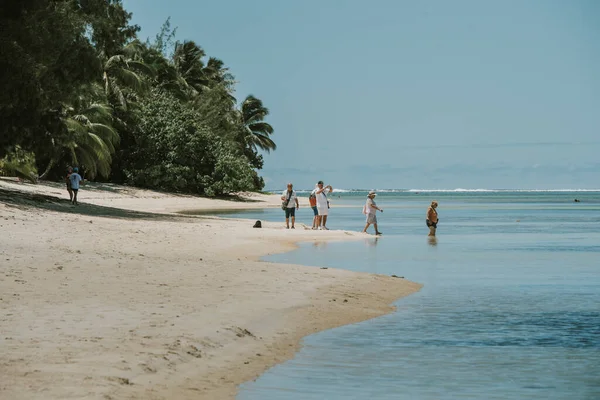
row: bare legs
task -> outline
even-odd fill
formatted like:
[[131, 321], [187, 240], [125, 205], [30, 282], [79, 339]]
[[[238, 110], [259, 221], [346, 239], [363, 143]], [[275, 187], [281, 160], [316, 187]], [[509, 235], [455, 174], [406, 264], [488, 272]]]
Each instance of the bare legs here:
[[[292, 229], [295, 229], [295, 216], [291, 216], [292, 225]], [[286, 217], [285, 221], [286, 223], [286, 229], [288, 229], [290, 228], [289, 223], [289, 217]]]
[[[377, 223], [373, 223], [373, 225], [375, 229], [375, 234], [377, 235], [381, 235], [381, 232], [378, 231], [378, 227]], [[362, 232], [365, 233], [367, 233], [367, 230], [371, 223], [366, 223], [365, 227]]]
[[322, 229], [327, 229], [325, 230], [329, 229], [326, 227], [327, 217], [328, 217], [327, 215], [323, 215], [321, 218], [322, 222]]
[[429, 236], [435, 236], [436, 232], [436, 228], [433, 226], [429, 226], [429, 231], [430, 231], [428, 235]]
[[321, 229], [328, 230], [328, 228], [326, 226], [327, 219], [327, 215], [317, 215], [316, 217], [315, 215], [316, 228], [314, 229]]

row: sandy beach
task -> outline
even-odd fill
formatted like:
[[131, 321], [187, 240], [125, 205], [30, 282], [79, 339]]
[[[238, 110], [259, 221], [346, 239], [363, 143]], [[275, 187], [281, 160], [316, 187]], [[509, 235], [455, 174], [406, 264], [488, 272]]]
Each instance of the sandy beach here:
[[[24, 184], [2, 179], [0, 189], [0, 399], [235, 399], [239, 384], [255, 378], [271, 366], [293, 357], [305, 335], [371, 318], [393, 311], [392, 301], [419, 290], [420, 285], [404, 279], [311, 266], [284, 265], [259, 261], [261, 256], [292, 250], [297, 242], [312, 241], [358, 240], [364, 236], [358, 232], [316, 231], [305, 229], [285, 230], [282, 223], [263, 223], [263, 229], [252, 229], [254, 221], [181, 214], [180, 211], [240, 209], [280, 206], [278, 195], [248, 194], [235, 201], [229, 201], [167, 194], [114, 185], [93, 184], [82, 187], [79, 206], [70, 206], [63, 184]], [[302, 198], [301, 207], [307, 207], [307, 198]]]

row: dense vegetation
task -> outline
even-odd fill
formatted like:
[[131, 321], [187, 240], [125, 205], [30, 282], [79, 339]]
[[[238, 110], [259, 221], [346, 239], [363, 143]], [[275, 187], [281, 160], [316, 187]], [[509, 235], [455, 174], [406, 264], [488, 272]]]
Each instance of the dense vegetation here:
[[140, 27], [130, 24], [131, 14], [124, 9], [121, 0], [3, 0], [0, 4], [0, 122], [0, 169], [36, 179], [57, 179], [68, 165], [79, 165], [88, 179], [98, 179], [156, 189], [205, 194], [210, 196], [248, 190], [261, 190], [264, 184], [257, 171], [264, 165], [259, 151], [273, 151], [276, 147], [271, 137], [274, 128], [265, 121], [268, 111], [259, 99], [249, 96], [239, 103], [234, 96], [234, 78], [221, 60], [207, 56], [201, 47], [192, 41], [177, 42], [168, 19], [154, 40], [142, 42], [137, 36]]

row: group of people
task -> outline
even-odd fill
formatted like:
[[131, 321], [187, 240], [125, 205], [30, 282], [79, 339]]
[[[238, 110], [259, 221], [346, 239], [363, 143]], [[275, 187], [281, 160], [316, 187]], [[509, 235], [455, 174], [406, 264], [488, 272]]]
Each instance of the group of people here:
[[[309, 203], [314, 214], [313, 218], [312, 227], [313, 230], [328, 230], [326, 223], [327, 223], [328, 211], [330, 207], [329, 201], [327, 195], [333, 192], [333, 189], [331, 185], [324, 185], [324, 181], [320, 181], [315, 185], [315, 189], [309, 194]], [[296, 193], [293, 189], [293, 184], [288, 182], [287, 188], [282, 194], [281, 198], [282, 202], [282, 208], [285, 212], [286, 229], [290, 229], [290, 218], [291, 220], [291, 229], [295, 229], [295, 211], [299, 209], [299, 201]]]
[[[312, 226], [312, 230], [328, 230], [326, 225], [330, 206], [327, 195], [333, 192], [332, 185], [324, 185], [324, 181], [319, 181], [309, 196], [309, 202], [314, 214]], [[286, 229], [290, 229], [290, 218], [291, 220], [291, 229], [295, 229], [295, 212], [300, 207], [298, 198], [292, 183], [288, 183], [287, 188], [282, 194], [281, 198], [282, 202], [282, 208], [285, 212], [285, 217]], [[368, 228], [373, 225], [376, 235], [381, 235], [382, 233], [378, 228], [376, 212], [383, 212], [382, 208], [378, 207], [375, 201], [376, 194], [375, 191], [369, 191], [366, 202], [363, 208], [363, 213], [366, 217], [366, 224], [362, 232], [367, 233]], [[435, 236], [438, 222], [439, 222], [437, 211], [438, 204], [437, 201], [432, 201], [426, 213], [426, 225], [429, 229], [429, 236]]]
[[77, 199], [79, 188], [81, 183], [83, 183], [83, 178], [79, 175], [79, 171], [78, 167], [68, 167], [67, 172], [65, 179], [67, 190], [69, 194], [71, 204], [78, 205]]

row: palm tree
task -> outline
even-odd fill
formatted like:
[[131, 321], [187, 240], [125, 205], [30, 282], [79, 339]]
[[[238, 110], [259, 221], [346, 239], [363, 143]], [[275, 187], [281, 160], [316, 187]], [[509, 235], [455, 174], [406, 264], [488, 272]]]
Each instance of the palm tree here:
[[119, 137], [112, 125], [112, 108], [102, 100], [102, 89], [96, 85], [82, 89], [79, 96], [73, 100], [72, 104], [63, 106], [57, 113], [58, 122], [56, 131], [51, 133], [50, 149], [44, 149], [45, 153], [50, 155], [49, 164], [39, 179], [44, 179], [57, 162], [66, 157], [74, 164], [84, 165], [88, 176], [92, 178], [99, 174], [104, 177], [108, 177], [115, 146], [119, 141]]
[[194, 96], [208, 89], [209, 85], [209, 81], [204, 72], [204, 64], [202, 59], [206, 54], [202, 48], [192, 41], [184, 41], [183, 43], [177, 42], [175, 48], [173, 56], [173, 63], [178, 73], [195, 92], [193, 94]]
[[276, 150], [277, 146], [270, 137], [274, 131], [273, 127], [268, 123], [263, 121], [269, 113], [268, 109], [264, 107], [262, 101], [250, 94], [243, 102], [239, 114], [242, 126], [245, 133], [246, 144], [255, 150], [258, 148], [268, 152], [272, 150]]
[[152, 48], [148, 48], [143, 54], [144, 63], [155, 72], [154, 81], [156, 87], [166, 90], [174, 94], [179, 100], [189, 100], [192, 89], [184, 78], [179, 73], [173, 64], [169, 60], [165, 58], [163, 54], [156, 49]]
[[131, 90], [135, 93], [143, 93], [149, 88], [143, 74], [153, 76], [155, 72], [149, 65], [145, 64], [141, 56], [145, 46], [136, 40], [130, 43], [123, 48], [122, 54], [118, 54], [108, 58], [104, 64], [103, 79], [105, 93], [109, 100], [117, 101], [115, 102], [126, 111], [128, 104], [127, 94], [126, 89]]
[[234, 76], [229, 71], [222, 60], [212, 57], [210, 57], [205, 68], [203, 70], [204, 75], [208, 81], [208, 85], [211, 89], [220, 88], [224, 88], [227, 94], [227, 98], [231, 103], [232, 108], [237, 102], [236, 98], [233, 95], [235, 80]]
[[85, 110], [77, 114], [74, 114], [64, 119], [69, 133], [68, 140], [62, 144], [70, 153], [73, 164], [78, 164], [86, 166], [86, 172], [90, 177], [94, 177], [98, 174], [104, 177], [109, 177], [112, 157], [115, 151], [115, 145], [119, 140], [119, 136], [112, 126], [108, 124], [100, 122], [93, 122], [100, 117], [106, 117], [111, 115], [111, 109], [109, 105], [96, 103], [91, 105]]
[[226, 88], [232, 108], [237, 101], [232, 94], [234, 83], [234, 77], [230, 74], [222, 61], [214, 57], [210, 57], [205, 65], [202, 59], [206, 56], [205, 51], [193, 41], [186, 41], [182, 43], [177, 42], [173, 56], [173, 64], [180, 76], [192, 90], [189, 92], [190, 98], [194, 98], [215, 88], [219, 89]]

